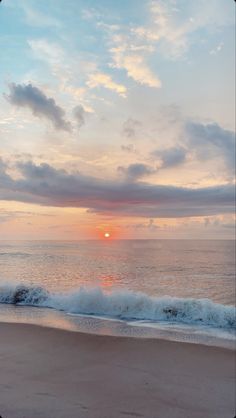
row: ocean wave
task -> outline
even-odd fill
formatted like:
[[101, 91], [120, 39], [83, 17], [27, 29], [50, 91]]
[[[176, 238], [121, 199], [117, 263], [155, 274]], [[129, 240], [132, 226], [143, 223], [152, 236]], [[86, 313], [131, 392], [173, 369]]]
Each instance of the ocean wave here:
[[31, 257], [32, 255], [33, 254], [22, 252], [0, 252], [0, 256], [4, 257], [8, 256], [6, 257]]
[[217, 327], [218, 328], [236, 328], [236, 315], [235, 307], [218, 304], [208, 299], [180, 298], [166, 296], [162, 297], [151, 297], [143, 293], [126, 290], [122, 290], [106, 293], [100, 288], [90, 288], [82, 287], [78, 290], [67, 293], [51, 293], [41, 287], [21, 285], [13, 286], [6, 285], [0, 287], [0, 303], [53, 308], [54, 309], [64, 311], [68, 313], [78, 314], [95, 315], [126, 320], [141, 320], [157, 322], [164, 321]]

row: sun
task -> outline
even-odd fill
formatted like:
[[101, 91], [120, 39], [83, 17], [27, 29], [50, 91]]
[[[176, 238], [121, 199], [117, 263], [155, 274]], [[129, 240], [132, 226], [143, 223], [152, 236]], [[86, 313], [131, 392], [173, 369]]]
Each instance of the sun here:
[[104, 237], [107, 238], [111, 237], [110, 236], [110, 233], [106, 232], [105, 234], [104, 232]]

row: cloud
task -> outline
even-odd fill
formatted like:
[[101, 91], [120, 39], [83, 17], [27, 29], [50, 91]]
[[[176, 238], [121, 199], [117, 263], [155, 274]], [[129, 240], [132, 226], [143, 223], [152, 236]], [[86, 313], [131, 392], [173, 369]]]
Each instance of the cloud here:
[[79, 129], [80, 128], [85, 124], [85, 117], [88, 112], [86, 112], [82, 105], [79, 105], [75, 107], [73, 111], [74, 117], [77, 123]]
[[7, 173], [8, 167], [7, 163], [4, 162], [0, 156], [0, 189], [1, 187], [1, 183], [7, 187], [9, 182], [9, 186], [11, 183], [11, 179], [9, 175]]
[[0, 224], [10, 222], [16, 220], [33, 218], [41, 217], [45, 217], [54, 216], [54, 215], [47, 213], [38, 213], [27, 211], [20, 211], [16, 210], [12, 211], [6, 210], [2, 208], [0, 208]]
[[131, 153], [135, 153], [137, 152], [133, 144], [130, 144], [126, 145], [121, 145], [121, 149], [126, 152]]
[[64, 119], [65, 111], [54, 102], [56, 101], [52, 98], [48, 98], [39, 88], [32, 86], [32, 84], [18, 84], [12, 83], [9, 84], [10, 94], [4, 96], [11, 104], [20, 107], [25, 107], [31, 110], [34, 116], [41, 117], [49, 120], [52, 124], [57, 130], [63, 130], [68, 132], [71, 130], [71, 126], [69, 122]]
[[140, 229], [145, 230], [145, 229], [149, 231], [150, 232], [154, 232], [158, 229], [161, 228], [156, 224], [155, 223], [153, 219], [148, 219], [150, 220], [146, 223], [144, 223], [132, 224], [128, 226], [129, 228]]
[[213, 219], [208, 217], [204, 219], [204, 226], [207, 227], [218, 227], [222, 228], [231, 229], [235, 230], [236, 222], [235, 224], [235, 219], [229, 219], [228, 222], [223, 219], [215, 218], [213, 218]]
[[45, 27], [50, 27], [59, 28], [62, 26], [61, 22], [54, 17], [45, 14], [38, 10], [30, 8], [30, 7], [22, 2], [22, 6], [24, 10], [26, 18], [27, 23], [32, 26]]
[[116, 25], [108, 25], [100, 21], [98, 25], [101, 29], [103, 29], [108, 37], [109, 52], [110, 52], [112, 59], [109, 67], [119, 69], [126, 71], [128, 77], [132, 78], [136, 83], [156, 88], [161, 87], [161, 82], [157, 74], [153, 72], [149, 66], [147, 59], [150, 54], [154, 51], [153, 47], [147, 43], [140, 42], [140, 41], [130, 26], [124, 27]]
[[86, 208], [90, 213], [100, 213], [121, 216], [141, 216], [153, 218], [157, 217], [168, 218], [215, 215], [226, 213], [234, 213], [234, 196], [235, 190], [233, 184], [228, 184], [203, 188], [191, 188], [163, 185], [112, 180], [103, 180], [95, 177], [84, 175], [78, 172], [69, 174], [66, 170], [57, 169], [47, 164], [36, 165], [32, 162], [20, 163], [16, 165], [19, 171], [20, 177], [16, 179], [6, 173], [7, 165], [1, 162], [0, 179], [0, 200], [27, 202], [45, 206]]
[[122, 172], [130, 181], [136, 180], [143, 177], [153, 174], [157, 171], [157, 170], [145, 164], [139, 163], [135, 163], [133, 164], [132, 164], [127, 167], [120, 166], [118, 167], [118, 171]]
[[[166, 59], [176, 60], [185, 55], [192, 43], [198, 43], [202, 41], [202, 30], [207, 31], [216, 31], [223, 26], [233, 22], [232, 16], [233, 12], [232, 5], [225, 6], [223, 1], [208, 0], [207, 5], [204, 0], [193, 1], [195, 2], [183, 1], [177, 2], [174, 0], [153, 0], [146, 3], [147, 7], [145, 11], [147, 14], [146, 24], [142, 25], [133, 23], [131, 18], [126, 25], [111, 25], [101, 22], [99, 26], [109, 35], [108, 41], [109, 49], [112, 59], [111, 67], [126, 71], [128, 77], [132, 78], [136, 83], [154, 88], [160, 88], [162, 83], [156, 71], [156, 66], [152, 68], [148, 58], [155, 54], [161, 55]], [[219, 45], [217, 51], [221, 49], [222, 45]]]
[[220, 51], [221, 53], [222, 47], [223, 49], [224, 43], [222, 42], [220, 42], [216, 47], [211, 50], [210, 49], [210, 53], [209, 51], [210, 55], [217, 55]]
[[82, 10], [82, 19], [86, 20], [99, 19], [101, 18], [101, 14], [94, 8], [90, 7], [91, 8], [86, 8]]
[[64, 77], [65, 75], [68, 71], [66, 63], [67, 56], [66, 56], [64, 51], [61, 46], [54, 42], [49, 41], [46, 39], [36, 39], [32, 40], [28, 40], [28, 43], [33, 53], [36, 58], [44, 61], [49, 64], [52, 69], [53, 74], [57, 75], [58, 71], [64, 70], [61, 76]]
[[111, 48], [110, 52], [111, 52], [113, 59], [113, 67], [120, 69], [125, 69], [129, 77], [130, 77], [138, 83], [151, 87], [160, 88], [161, 86], [161, 82], [157, 75], [156, 75], [150, 70], [145, 61], [145, 57], [141, 53], [137, 53], [137, 51], [130, 51], [128, 44], [120, 44], [119, 46]]
[[15, 217], [14, 213], [5, 210], [0, 208], [0, 224], [2, 223], [6, 223], [12, 220], [13, 219], [15, 219]]
[[151, 21], [151, 25], [148, 27], [141, 26], [139, 27], [133, 28], [133, 31], [137, 37], [155, 45], [157, 45], [162, 54], [172, 58], [176, 58], [182, 55], [187, 49], [187, 33], [190, 31], [191, 25], [190, 21], [187, 24], [182, 22], [182, 25], [178, 26], [175, 21], [175, 16], [176, 12], [162, 2], [151, 2], [150, 13]]
[[[208, 162], [216, 159], [223, 163], [225, 167], [221, 174], [226, 173], [232, 177], [235, 169], [235, 132], [225, 129], [216, 123], [204, 123], [188, 120], [180, 123], [182, 125], [178, 134], [178, 145], [163, 149], [156, 149], [151, 152], [150, 157], [158, 159], [158, 168], [170, 168], [179, 166], [188, 161]], [[216, 167], [217, 171], [219, 168], [219, 163]]]
[[235, 132], [227, 130], [215, 123], [205, 124], [189, 121], [186, 125], [185, 130], [186, 140], [190, 150], [194, 151], [200, 160], [206, 160], [212, 158], [219, 157], [223, 159], [227, 167], [230, 171], [234, 171], [235, 165]]
[[186, 161], [186, 149], [180, 146], [175, 146], [177, 147], [172, 147], [162, 150], [156, 150], [151, 153], [151, 155], [156, 157], [160, 160], [160, 164], [159, 168], [170, 168], [175, 167], [182, 164]]
[[[88, 87], [82, 84], [87, 77], [87, 75], [96, 69], [96, 63], [89, 62], [81, 56], [69, 54], [68, 50], [62, 48], [61, 44], [50, 41], [46, 39], [29, 40], [28, 43], [32, 51], [35, 58], [44, 62], [49, 68], [54, 79], [58, 81], [60, 91], [64, 92], [72, 97], [74, 101], [83, 101], [83, 105], [86, 110], [92, 111], [92, 108], [88, 102], [87, 95]], [[78, 76], [78, 68], [80, 68], [80, 73]]]
[[126, 120], [123, 125], [122, 134], [128, 138], [135, 138], [136, 136], [137, 130], [142, 126], [141, 122], [135, 119], [131, 118], [130, 118]]
[[[158, 0], [149, 1], [149, 25], [132, 27], [132, 32], [138, 37], [140, 41], [146, 42], [165, 57], [172, 59], [179, 59], [188, 51], [190, 44], [199, 40], [198, 32], [203, 29], [206, 31], [218, 31], [221, 26], [232, 23], [232, 5], [228, 4], [226, 8], [223, 1], [208, 0], [207, 5], [204, 0], [199, 0], [196, 2], [173, 2]], [[223, 44], [221, 43], [209, 53], [218, 53], [222, 48]]]
[[114, 82], [109, 74], [101, 73], [94, 73], [89, 76], [89, 80], [86, 83], [89, 88], [95, 88], [101, 86], [113, 91], [114, 91], [123, 97], [126, 97], [126, 94], [127, 90], [125, 86], [121, 84]]

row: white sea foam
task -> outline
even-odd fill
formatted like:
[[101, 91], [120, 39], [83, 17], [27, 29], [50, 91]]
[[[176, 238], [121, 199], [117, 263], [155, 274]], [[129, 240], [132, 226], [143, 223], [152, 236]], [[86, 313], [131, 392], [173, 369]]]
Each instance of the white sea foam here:
[[79, 290], [68, 293], [51, 293], [41, 287], [27, 286], [23, 285], [11, 286], [0, 286], [0, 303], [22, 305], [46, 307], [64, 311], [68, 313], [105, 316], [109, 318], [115, 318], [125, 320], [143, 320], [157, 322], [162, 321], [209, 326], [220, 328], [236, 328], [236, 323], [235, 308], [232, 306], [228, 306], [215, 303], [208, 299], [180, 298], [176, 298], [167, 296], [163, 297], [151, 297], [143, 293], [139, 292], [138, 293], [126, 290], [115, 291], [111, 293], [106, 293], [100, 288], [89, 288], [81, 287]]

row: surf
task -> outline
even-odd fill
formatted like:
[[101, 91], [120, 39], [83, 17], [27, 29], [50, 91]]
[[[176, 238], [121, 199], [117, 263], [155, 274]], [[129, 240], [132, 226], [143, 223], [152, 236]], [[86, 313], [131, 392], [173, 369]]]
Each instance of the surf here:
[[0, 286], [0, 303], [18, 305], [50, 308], [66, 312], [72, 314], [97, 315], [105, 317], [129, 321], [133, 320], [140, 321], [167, 322], [209, 326], [219, 328], [227, 328], [236, 329], [236, 323], [235, 307], [230, 305], [224, 305], [214, 302], [209, 299], [181, 298], [167, 296], [159, 297], [153, 297], [141, 292], [136, 292], [129, 290], [118, 290], [108, 293], [100, 288], [81, 287], [70, 292], [50, 292], [45, 288], [38, 286], [30, 286], [19, 284], [14, 286], [10, 285]]

